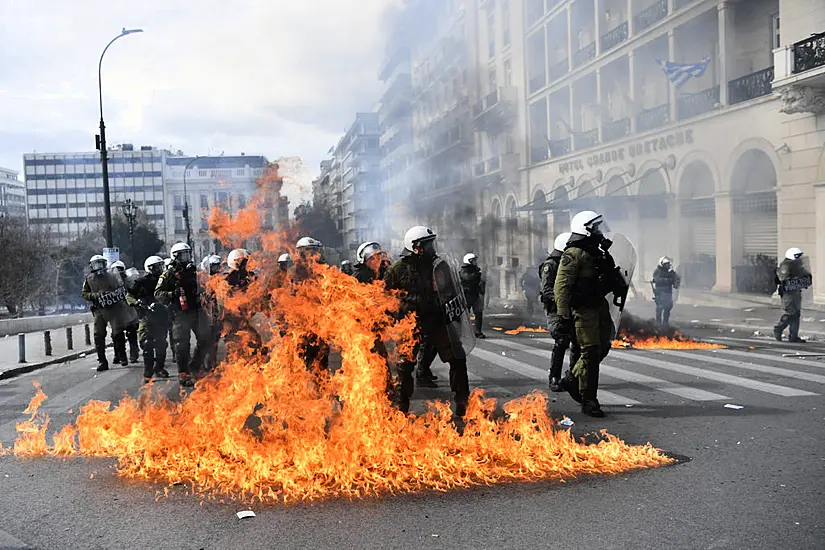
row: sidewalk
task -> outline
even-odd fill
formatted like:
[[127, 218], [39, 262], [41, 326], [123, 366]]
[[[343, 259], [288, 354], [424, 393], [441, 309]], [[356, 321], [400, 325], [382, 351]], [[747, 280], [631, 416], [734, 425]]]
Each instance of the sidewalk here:
[[12, 335], [0, 337], [0, 379], [9, 378], [26, 372], [30, 372], [51, 364], [59, 363], [75, 359], [85, 354], [93, 354], [95, 349], [91, 346], [86, 346], [83, 325], [73, 326], [73, 350], [68, 349], [65, 329], [51, 330], [52, 356], [45, 355], [44, 336], [44, 331], [25, 333], [25, 347], [26, 363], [19, 363], [19, 348], [18, 335]]

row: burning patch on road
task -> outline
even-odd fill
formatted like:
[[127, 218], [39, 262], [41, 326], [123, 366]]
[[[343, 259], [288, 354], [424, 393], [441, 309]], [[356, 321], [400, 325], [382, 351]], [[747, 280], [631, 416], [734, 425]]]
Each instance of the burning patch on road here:
[[651, 319], [643, 319], [625, 311], [622, 317], [618, 339], [612, 342], [612, 348], [654, 349], [675, 350], [708, 350], [725, 348], [726, 346], [694, 340], [683, 335], [674, 328], [670, 327], [666, 328], [659, 326]]
[[522, 325], [514, 329], [504, 331], [502, 328], [496, 327], [493, 328], [494, 330], [501, 331], [508, 335], [517, 335], [523, 333], [548, 333], [549, 331], [541, 327], [529, 327]]
[[[219, 285], [212, 288], [225, 307], [243, 310], [258, 304], [257, 311], [266, 315], [273, 330], [267, 339], [268, 354], [250, 352], [248, 346], [239, 346], [213, 376], [203, 379], [179, 404], [151, 391], [141, 392], [137, 398], [126, 396], [117, 404], [94, 400], [81, 407], [75, 421], [48, 437], [49, 416], [37, 410], [47, 397], [39, 386], [26, 411], [30, 418], [17, 424], [18, 437], [12, 450], [17, 457], [60, 456], [115, 457], [118, 475], [172, 485], [183, 483], [203, 497], [227, 497], [247, 502], [289, 502], [333, 498], [358, 498], [408, 492], [437, 491], [515, 481], [560, 480], [583, 475], [610, 474], [671, 464], [674, 460], [650, 445], [631, 445], [603, 431], [596, 443], [587, 444], [556, 423], [547, 413], [547, 397], [538, 391], [504, 404], [505, 419], [493, 419], [497, 403], [479, 390], [473, 391], [461, 431], [455, 426], [448, 403], [432, 402], [421, 416], [406, 416], [392, 406], [387, 396], [387, 363], [374, 349], [376, 338], [397, 343], [394, 355], [411, 353], [415, 323], [411, 315], [399, 320], [389, 312], [399, 311], [399, 297], [385, 292], [382, 284], [364, 285], [334, 268], [309, 262], [308, 275], [300, 284], [276, 277], [278, 255], [292, 248], [283, 244], [294, 240], [266, 234], [261, 239], [263, 251], [252, 255], [260, 276], [243, 297], [229, 297]], [[333, 371], [305, 363], [306, 342], [321, 340], [341, 354], [342, 366]], [[258, 228], [251, 216], [242, 212], [238, 221], [223, 216], [218, 237], [245, 235]]]

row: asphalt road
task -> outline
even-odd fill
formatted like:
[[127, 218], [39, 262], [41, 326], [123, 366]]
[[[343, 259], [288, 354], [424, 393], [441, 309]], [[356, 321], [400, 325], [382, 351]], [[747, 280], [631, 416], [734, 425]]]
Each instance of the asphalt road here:
[[[650, 443], [689, 460], [678, 465], [619, 477], [592, 477], [564, 483], [512, 484], [439, 494], [428, 493], [361, 501], [332, 501], [306, 505], [253, 507], [258, 517], [239, 521], [234, 514], [247, 506], [200, 501], [176, 486], [168, 500], [155, 501], [157, 487], [116, 477], [112, 460], [0, 458], [0, 548], [671, 548], [796, 548], [825, 548], [825, 361], [785, 357], [781, 354], [797, 351], [825, 353], [825, 343], [810, 343], [800, 347], [728, 331], [710, 330], [698, 334], [732, 347], [728, 350], [675, 352], [614, 350], [606, 361], [599, 395], [608, 416], [598, 420], [583, 416], [569, 396], [553, 393], [552, 415], [575, 420], [574, 432], [584, 434], [604, 428], [631, 443]], [[91, 398], [116, 400], [122, 392], [135, 392], [141, 383], [139, 368], [116, 369], [95, 378], [94, 362], [89, 358], [56, 366], [0, 383], [0, 443], [13, 443], [14, 427], [33, 392], [32, 379], [39, 379], [50, 398], [42, 408], [52, 416], [52, 430], [70, 420], [67, 412]], [[479, 344], [470, 361], [471, 383], [505, 400], [546, 386], [546, 363], [552, 341], [544, 335], [509, 336], [489, 330], [489, 339]], [[418, 398], [449, 397], [443, 381], [440, 389], [420, 391]], [[436, 372], [446, 381], [446, 367], [437, 363]], [[739, 411], [723, 407], [728, 403], [744, 406]]]

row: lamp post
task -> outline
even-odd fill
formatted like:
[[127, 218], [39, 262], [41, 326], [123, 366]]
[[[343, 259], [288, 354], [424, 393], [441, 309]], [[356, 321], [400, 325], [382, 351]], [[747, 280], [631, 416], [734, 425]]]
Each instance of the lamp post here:
[[190, 166], [195, 162], [202, 157], [196, 156], [188, 162], [185, 166], [183, 174], [184, 202], [184, 206], [183, 215], [186, 233], [186, 243], [192, 248], [193, 245], [191, 241], [191, 226], [189, 216], [188, 194], [186, 184], [186, 175]]
[[135, 33], [143, 32], [142, 29], [129, 29], [123, 28], [120, 34], [113, 38], [104, 49], [100, 57], [98, 71], [99, 81], [100, 133], [96, 138], [96, 146], [100, 153], [102, 169], [104, 204], [105, 228], [105, 236], [108, 249], [113, 247], [112, 229], [111, 212], [108, 171], [108, 160], [103, 113], [102, 94], [102, 76], [101, 72], [103, 57], [110, 46], [118, 39], [124, 36]]
[[127, 199], [121, 206], [123, 214], [127, 221], [129, 228], [129, 234], [131, 246], [131, 256], [133, 265], [136, 265], [134, 237], [134, 230], [138, 208], [136, 204], [130, 199]]

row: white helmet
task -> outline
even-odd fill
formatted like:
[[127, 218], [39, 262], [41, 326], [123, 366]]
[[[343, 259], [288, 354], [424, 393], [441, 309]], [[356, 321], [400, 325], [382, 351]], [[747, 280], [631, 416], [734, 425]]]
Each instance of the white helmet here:
[[560, 234], [555, 238], [553, 246], [556, 251], [564, 252], [567, 244], [572, 236], [572, 232], [565, 232]]
[[167, 258], [166, 257], [163, 261], [164, 263], [164, 267], [168, 267], [172, 262], [173, 261], [171, 257]]
[[429, 228], [422, 226], [414, 226], [405, 233], [404, 240], [404, 245], [407, 250], [412, 251], [415, 249], [416, 244], [436, 239], [436, 234]]
[[248, 251], [244, 249], [233, 249], [229, 254], [227, 258], [227, 263], [230, 269], [238, 269], [240, 262], [244, 259], [248, 259], [249, 255]]
[[111, 269], [117, 269], [121, 271], [125, 271], [126, 269], [125, 263], [119, 260], [114, 262], [109, 266], [110, 268]]
[[477, 256], [473, 253], [467, 253], [463, 258], [462, 262], [465, 264], [474, 264], [475, 260], [477, 260]]
[[672, 264], [672, 259], [666, 256], [664, 256], [659, 259], [658, 266], [663, 266], [668, 264]]
[[105, 269], [107, 265], [107, 261], [104, 256], [97, 254], [91, 257], [89, 261], [91, 271], [99, 271]]
[[[191, 261], [191, 247], [186, 243], [182, 242], [178, 242], [171, 247], [170, 254], [173, 260], [180, 260], [185, 263]], [[187, 259], [182, 259], [184, 257]]]
[[803, 251], [798, 247], [788, 248], [785, 254], [785, 258], [789, 260], [794, 260], [799, 259], [803, 255]]
[[371, 257], [375, 254], [381, 252], [382, 250], [380, 243], [373, 241], [368, 241], [370, 242], [365, 242], [360, 245], [359, 246], [356, 251], [356, 256], [361, 263], [365, 262]]
[[592, 211], [582, 211], [573, 216], [571, 220], [571, 233], [588, 237], [592, 235], [592, 230], [596, 227], [605, 224], [602, 215]]
[[280, 255], [278, 259], [278, 263], [288, 263], [292, 261], [291, 256], [287, 253], [285, 253]]
[[147, 272], [152, 272], [152, 267], [156, 265], [163, 264], [164, 260], [158, 256], [149, 256], [144, 263], [144, 270]]
[[296, 244], [296, 248], [300, 249], [301, 248], [322, 248], [323, 244], [319, 241], [311, 237], [303, 237], [298, 240]]

